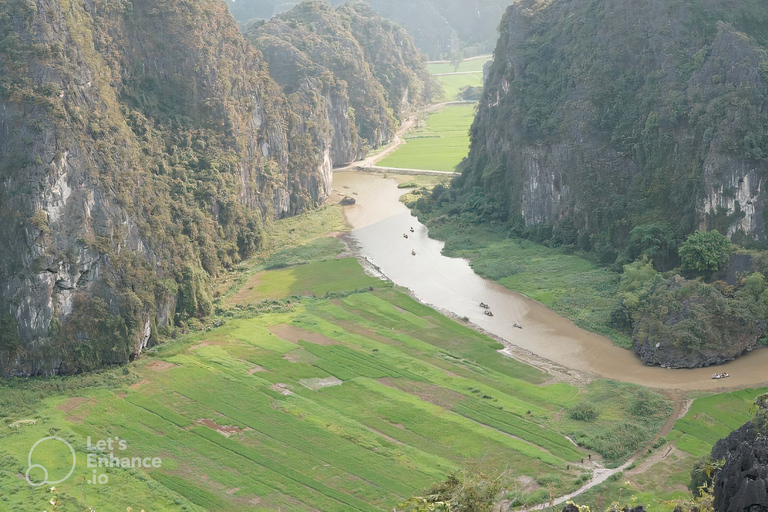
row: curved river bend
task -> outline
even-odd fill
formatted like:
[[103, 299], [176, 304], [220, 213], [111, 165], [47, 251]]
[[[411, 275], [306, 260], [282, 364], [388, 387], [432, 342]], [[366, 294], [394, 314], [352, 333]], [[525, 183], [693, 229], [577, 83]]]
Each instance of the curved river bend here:
[[[586, 331], [539, 303], [475, 274], [466, 260], [446, 257], [441, 254], [444, 243], [429, 238], [426, 229], [398, 199], [407, 191], [397, 188], [398, 180], [373, 173], [344, 171], [334, 173], [334, 189], [355, 198], [357, 204], [344, 207], [345, 216], [353, 228], [352, 235], [360, 244], [360, 253], [379, 268], [393, 282], [409, 289], [422, 302], [467, 318], [473, 323], [511, 343], [568, 368], [611, 379], [665, 389], [708, 390], [764, 385], [768, 384], [768, 349], [758, 350], [717, 368], [685, 369], [676, 370], [644, 366], [633, 352], [615, 346], [606, 338]], [[710, 379], [713, 371], [728, 372], [731, 376], [726, 381]], [[479, 302], [490, 304], [494, 317], [486, 316]]]

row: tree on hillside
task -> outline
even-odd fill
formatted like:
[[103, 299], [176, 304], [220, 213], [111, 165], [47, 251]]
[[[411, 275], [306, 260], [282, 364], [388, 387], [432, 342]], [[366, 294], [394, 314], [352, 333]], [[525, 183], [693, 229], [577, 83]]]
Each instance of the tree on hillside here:
[[476, 467], [472, 467], [460, 475], [450, 474], [446, 481], [435, 484], [424, 497], [414, 497], [396, 507], [396, 512], [491, 512], [501, 496], [507, 480], [507, 472], [495, 475], [485, 473]]
[[710, 275], [720, 269], [727, 260], [732, 248], [731, 244], [728, 239], [717, 231], [704, 232], [700, 231], [696, 231], [688, 237], [679, 250], [683, 270], [690, 271], [702, 275]]
[[457, 72], [459, 67], [462, 62], [464, 58], [464, 56], [462, 52], [452, 52], [452, 53], [450, 57], [450, 63], [453, 67], [454, 68], [454, 72]]

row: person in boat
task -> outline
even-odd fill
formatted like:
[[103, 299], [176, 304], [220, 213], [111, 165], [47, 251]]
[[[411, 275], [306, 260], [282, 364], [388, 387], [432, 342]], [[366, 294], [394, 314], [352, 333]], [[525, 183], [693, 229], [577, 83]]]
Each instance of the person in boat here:
[[489, 309], [489, 306], [486, 304], [482, 302], [480, 303], [480, 307], [481, 307], [485, 309]]
[[411, 254], [415, 256], [416, 254], [415, 250], [412, 249]]
[[490, 310], [486, 310], [484, 313], [488, 316], [493, 316], [493, 314]]
[[414, 228], [412, 226], [410, 229], [411, 234], [412, 233], [414, 232]]
[[408, 235], [407, 234], [403, 234], [403, 237], [406, 239], [408, 239]]

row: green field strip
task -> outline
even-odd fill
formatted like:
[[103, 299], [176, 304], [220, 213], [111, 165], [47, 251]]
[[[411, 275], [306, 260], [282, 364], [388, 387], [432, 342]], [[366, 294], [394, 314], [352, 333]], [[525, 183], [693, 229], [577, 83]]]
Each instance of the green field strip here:
[[376, 512], [378, 509], [354, 497], [331, 488], [314, 480], [291, 468], [275, 462], [260, 455], [253, 449], [228, 439], [220, 434], [205, 427], [195, 427], [191, 431], [204, 439], [265, 468], [286, 478], [303, 485], [356, 510]]
[[406, 461], [408, 466], [413, 468], [417, 467], [421, 473], [428, 474], [435, 481], [443, 478], [449, 469], [457, 469], [452, 462], [440, 456], [423, 451], [407, 443], [403, 443], [396, 439], [366, 424], [358, 418], [350, 416], [338, 408], [333, 406], [334, 400], [328, 400], [324, 394], [304, 389], [299, 391], [309, 396], [295, 395], [290, 400], [282, 404], [283, 409], [291, 414], [322, 428], [331, 429], [337, 434], [381, 455], [397, 460], [401, 462]]
[[536, 446], [540, 446], [559, 458], [572, 461], [584, 458], [584, 453], [577, 451], [570, 442], [561, 435], [536, 424], [487, 404], [481, 402], [477, 399], [468, 398], [455, 405], [452, 410], [468, 418], [529, 442]]
[[[356, 350], [340, 345], [326, 347], [306, 342], [300, 342], [301, 346], [321, 359], [313, 365], [331, 373], [342, 380], [351, 380], [356, 377], [360, 376], [372, 378], [395, 377], [401, 377], [419, 381], [424, 380], [421, 376], [408, 371], [390, 367], [373, 360], [375, 356], [364, 355]], [[339, 374], [334, 373], [330, 368], [334, 368]]]
[[[499, 431], [485, 428], [459, 414], [421, 400], [414, 396], [385, 386], [373, 380], [358, 377], [354, 382], [386, 397], [388, 402], [396, 403], [395, 410], [404, 410], [410, 406], [420, 411], [422, 416], [430, 418], [430, 422], [442, 423], [444, 428], [439, 428], [450, 442], [458, 442], [461, 437], [470, 433], [492, 440], [508, 447], [527, 457], [533, 458], [554, 466], [560, 465], [562, 461], [539, 448], [528, 443], [510, 437]], [[410, 428], [419, 422], [413, 422], [417, 415], [413, 414], [408, 417], [410, 421], [406, 428]], [[394, 416], [389, 418], [390, 421], [399, 423], [398, 418]], [[463, 434], [458, 434], [462, 430], [467, 432]]]
[[[433, 170], [449, 172], [455, 171], [456, 167], [469, 153], [470, 140], [469, 131], [475, 116], [475, 105], [454, 105], [429, 115], [425, 126], [417, 128], [406, 134], [405, 143], [377, 164], [383, 167], [388, 167]], [[482, 73], [479, 73], [479, 80], [482, 85]], [[474, 75], [461, 75], [468, 78]]]
[[188, 427], [192, 425], [191, 421], [183, 416], [178, 414], [150, 399], [138, 394], [133, 394], [128, 396], [125, 400], [139, 408], [140, 408], [152, 413], [169, 422], [181, 428]]
[[413, 481], [416, 473], [364, 447], [357, 446], [353, 442], [296, 419], [284, 412], [275, 412], [269, 405], [253, 411], [252, 407], [257, 404], [250, 399], [246, 404], [241, 399], [236, 406], [230, 404], [221, 396], [212, 398], [192, 392], [188, 396], [217, 409], [221, 413], [254, 430], [334, 466], [341, 467], [338, 462], [342, 461], [346, 472], [404, 497], [412, 488], [403, 482]]
[[177, 493], [197, 505], [203, 507], [207, 510], [212, 511], [224, 511], [229, 509], [231, 503], [223, 499], [217, 495], [201, 488], [199, 483], [195, 482], [191, 482], [175, 476], [157, 471], [154, 471], [149, 474], [153, 479], [172, 491]]

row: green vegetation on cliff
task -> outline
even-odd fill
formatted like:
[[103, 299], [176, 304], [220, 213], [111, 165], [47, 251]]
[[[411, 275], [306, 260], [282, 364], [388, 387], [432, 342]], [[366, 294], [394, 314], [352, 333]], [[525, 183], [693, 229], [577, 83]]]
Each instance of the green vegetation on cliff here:
[[[366, 2], [382, 16], [399, 24], [411, 34], [418, 48], [433, 59], [446, 58], [458, 52], [468, 56], [489, 53], [498, 35], [497, 29], [498, 21], [508, 4], [507, 0], [476, 0], [470, 3], [463, 0], [367, 0]], [[268, 19], [285, 12], [299, 4], [300, 0], [226, 0], [232, 15], [243, 24], [255, 19]], [[346, 4], [349, 0], [330, 0], [331, 4], [336, 7]]]
[[608, 0], [538, 2], [529, 0], [510, 6], [501, 24], [501, 36], [472, 134], [473, 145], [461, 180], [454, 185], [462, 195], [484, 194], [489, 216], [529, 227], [549, 224], [554, 233], [573, 234], [574, 242], [585, 250], [599, 250], [603, 244], [618, 252], [627, 247], [632, 228], [664, 221], [679, 240], [703, 224], [743, 240], [766, 241], [761, 206], [766, 199], [759, 184], [766, 172], [768, 116], [761, 107], [766, 95], [765, 28], [755, 21], [768, 19], [768, 7], [759, 1], [627, 2]]
[[[504, 238], [525, 238], [621, 271], [633, 262], [651, 261], [643, 286], [631, 282], [634, 277], [613, 275], [609, 302], [599, 301], [597, 283], [574, 293], [576, 308], [563, 304], [554, 307], [592, 330], [626, 342], [629, 336], [644, 362], [669, 366], [695, 366], [721, 363], [764, 344], [768, 310], [761, 288], [764, 256], [748, 251], [765, 247], [764, 206], [766, 197], [761, 184], [768, 173], [764, 135], [768, 120], [761, 106], [768, 93], [765, 52], [768, 41], [764, 28], [750, 21], [768, 18], [768, 7], [758, 2], [675, 2], [662, 4], [649, 0], [627, 4], [613, 0], [535, 2], [531, 0], [511, 5], [502, 21], [500, 38], [471, 133], [471, 149], [449, 191], [439, 190], [413, 204], [424, 219], [469, 231], [486, 224], [499, 236], [476, 252], [474, 267], [521, 292], [537, 295], [525, 273], [509, 267], [508, 260], [520, 251]], [[556, 290], [565, 286], [549, 283], [553, 296], [543, 302], [556, 305]], [[726, 236], [744, 248], [732, 257]], [[554, 274], [555, 284], [572, 281]]]
[[394, 134], [395, 120], [412, 107], [430, 102], [432, 94], [432, 85], [422, 56], [404, 30], [379, 16], [363, 2], [352, 2], [334, 10], [326, 1], [305, 0], [294, 8], [266, 22], [256, 22], [247, 28], [247, 37], [264, 55], [269, 64], [270, 73], [288, 95], [313, 91], [318, 96], [333, 133], [331, 156], [334, 165], [346, 164], [361, 157], [369, 150], [388, 142]]
[[4, 184], [0, 193], [0, 276], [5, 284], [0, 297], [0, 311], [11, 314], [22, 343], [15, 352], [2, 348], [0, 368], [26, 373], [73, 371], [126, 361], [144, 348], [160, 327], [184, 326], [189, 318], [203, 318], [211, 313], [211, 277], [255, 253], [261, 242], [264, 222], [315, 206], [329, 194], [330, 179], [322, 164], [330, 135], [301, 99], [287, 99], [269, 76], [263, 59], [247, 44], [222, 3], [216, 1], [120, 2], [106, 0], [77, 4], [64, 0], [48, 0], [40, 5], [20, 0], [1, 0], [0, 7], [0, 176]]

